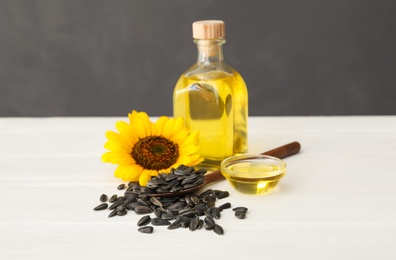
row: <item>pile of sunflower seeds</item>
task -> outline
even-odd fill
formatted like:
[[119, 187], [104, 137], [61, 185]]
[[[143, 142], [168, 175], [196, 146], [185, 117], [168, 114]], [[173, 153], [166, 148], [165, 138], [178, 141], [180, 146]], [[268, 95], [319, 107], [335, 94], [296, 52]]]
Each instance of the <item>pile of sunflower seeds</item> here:
[[[178, 187], [180, 190], [190, 188], [183, 180], [190, 177], [185, 177], [179, 180], [171, 176], [164, 185], [161, 181], [155, 180], [145, 186], [141, 186], [136, 182], [130, 182], [128, 185], [122, 184], [117, 187], [118, 191], [126, 189], [123, 196], [112, 195], [109, 199], [105, 193], [100, 196], [101, 204], [94, 208], [96, 211], [109, 209], [111, 211], [108, 217], [123, 216], [133, 210], [135, 214], [144, 215], [137, 223], [138, 231], [144, 233], [153, 233], [155, 226], [167, 226], [167, 229], [171, 230], [179, 228], [188, 228], [192, 231], [199, 229], [213, 230], [216, 234], [223, 235], [225, 230], [216, 222], [220, 219], [223, 210], [231, 208], [231, 204], [227, 202], [217, 207], [215, 204], [218, 199], [227, 198], [230, 194], [226, 191], [215, 190], [209, 189], [198, 195], [194, 194], [190, 194], [180, 197], [151, 197], [147, 194], [157, 193], [152, 190], [162, 193], [164, 192], [162, 187], [177, 180], [179, 184], [171, 188]], [[181, 165], [177, 169], [173, 170], [168, 174], [161, 174], [157, 179], [163, 179], [166, 175], [187, 176], [191, 176], [198, 175], [198, 177], [191, 177], [188, 184], [192, 184], [204, 176], [205, 170], [191, 170], [192, 167], [188, 167]], [[244, 219], [248, 210], [246, 207], [237, 207], [233, 209], [235, 216], [240, 219]], [[189, 172], [189, 174], [181, 174], [182, 171]]]

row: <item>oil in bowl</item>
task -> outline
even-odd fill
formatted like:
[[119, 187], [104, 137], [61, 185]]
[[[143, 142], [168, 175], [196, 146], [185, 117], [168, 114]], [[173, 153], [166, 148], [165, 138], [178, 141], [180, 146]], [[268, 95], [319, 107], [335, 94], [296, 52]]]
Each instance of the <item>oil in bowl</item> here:
[[277, 185], [286, 172], [286, 163], [282, 160], [271, 156], [261, 155], [238, 155], [227, 158], [221, 162], [221, 171], [223, 175], [234, 188], [241, 193], [261, 195], [271, 192]]

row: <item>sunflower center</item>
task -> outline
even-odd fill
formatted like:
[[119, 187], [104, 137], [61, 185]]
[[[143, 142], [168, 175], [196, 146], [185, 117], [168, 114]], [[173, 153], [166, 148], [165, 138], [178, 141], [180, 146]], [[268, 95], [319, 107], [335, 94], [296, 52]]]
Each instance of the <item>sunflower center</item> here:
[[132, 150], [131, 154], [136, 163], [146, 169], [153, 170], [159, 170], [168, 168], [176, 162], [179, 156], [179, 149], [178, 145], [167, 139], [163, 137], [159, 136], [149, 136], [139, 140], [134, 146]]

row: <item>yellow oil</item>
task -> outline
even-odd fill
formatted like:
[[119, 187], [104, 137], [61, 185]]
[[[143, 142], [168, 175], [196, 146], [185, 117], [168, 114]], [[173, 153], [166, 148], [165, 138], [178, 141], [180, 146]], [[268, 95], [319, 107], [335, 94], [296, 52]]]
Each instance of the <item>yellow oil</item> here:
[[247, 116], [248, 110], [247, 91], [246, 86], [241, 76], [234, 70], [230, 73], [213, 70], [205, 73], [189, 76], [185, 74], [181, 76], [176, 85], [174, 93], [174, 117], [184, 117], [186, 127], [192, 130], [197, 130], [200, 132], [199, 141], [199, 153], [206, 160], [199, 166], [209, 169], [219, 168], [220, 162], [227, 157], [237, 154], [247, 153]]
[[[240, 192], [248, 194], [266, 194], [272, 191], [277, 185], [281, 178], [285, 175], [286, 169], [282, 167], [275, 165], [261, 165], [257, 163], [251, 162], [247, 162], [245, 163], [238, 163], [231, 165], [224, 171], [222, 173], [233, 187]], [[228, 171], [233, 171], [231, 176]]]

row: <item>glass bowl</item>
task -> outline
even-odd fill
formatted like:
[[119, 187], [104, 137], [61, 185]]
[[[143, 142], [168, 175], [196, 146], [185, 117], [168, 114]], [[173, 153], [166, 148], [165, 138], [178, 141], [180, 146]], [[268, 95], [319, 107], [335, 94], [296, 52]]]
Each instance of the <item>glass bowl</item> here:
[[221, 163], [221, 173], [234, 188], [241, 193], [252, 194], [266, 194], [272, 191], [277, 185], [286, 172], [286, 163], [282, 160], [275, 157], [264, 155], [237, 155], [225, 159]]

